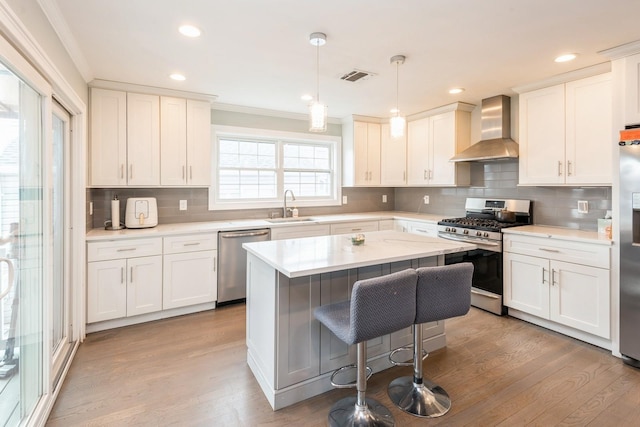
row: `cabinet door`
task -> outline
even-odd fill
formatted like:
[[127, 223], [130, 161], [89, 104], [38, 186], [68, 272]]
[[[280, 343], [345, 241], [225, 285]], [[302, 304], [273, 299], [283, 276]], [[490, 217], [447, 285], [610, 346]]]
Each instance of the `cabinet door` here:
[[187, 122], [186, 99], [167, 97], [160, 97], [161, 133], [161, 185], [185, 185], [187, 182]]
[[549, 261], [546, 259], [504, 252], [503, 255], [504, 263], [503, 267], [504, 275], [504, 305], [542, 318], [549, 319]]
[[433, 116], [429, 118], [429, 156], [430, 162], [429, 185], [452, 185], [456, 184], [456, 177], [455, 173], [457, 164], [448, 160], [456, 154], [455, 110], [453, 111]]
[[369, 171], [369, 178], [368, 185], [379, 185], [381, 181], [381, 125], [374, 123], [367, 123], [367, 163]]
[[417, 120], [408, 123], [407, 136], [407, 185], [424, 185], [428, 184], [430, 169], [430, 162], [428, 142], [429, 128], [429, 117]]
[[148, 257], [132, 258], [127, 261], [127, 316], [133, 316], [162, 310], [162, 255]]
[[160, 109], [158, 96], [128, 93], [127, 98], [127, 158], [128, 162], [127, 181], [128, 185], [160, 185]]
[[566, 84], [566, 184], [596, 184], [611, 185], [612, 179], [612, 101], [612, 94], [610, 72], [572, 82]]
[[378, 231], [379, 227], [378, 221], [358, 221], [360, 222], [339, 223], [330, 225], [331, 235], [341, 234], [362, 233], [367, 232]]
[[610, 338], [610, 301], [609, 270], [558, 261], [551, 261], [550, 314], [550, 319], [559, 323], [605, 338]]
[[437, 237], [437, 224], [433, 223], [415, 222], [409, 221], [407, 224], [409, 233], [418, 234], [430, 237]]
[[187, 100], [187, 181], [189, 185], [198, 186], [210, 186], [211, 178], [211, 106], [209, 102], [203, 101]]
[[193, 252], [165, 255], [163, 259], [163, 309], [174, 308], [215, 301], [217, 297], [216, 255], [217, 251], [212, 250], [208, 251]]
[[106, 186], [111, 185], [115, 186], [126, 185], [127, 147], [127, 96], [125, 92], [91, 88], [90, 156], [91, 160], [90, 168], [90, 184], [94, 186]]
[[521, 94], [519, 100], [520, 133], [519, 148], [519, 184], [553, 184], [564, 183], [565, 178], [565, 117], [564, 84]]
[[625, 110], [624, 115], [625, 121], [625, 125], [632, 125], [640, 123], [640, 54], [637, 54], [624, 58], [625, 64]]
[[407, 140], [407, 135], [406, 128], [404, 135], [400, 138], [391, 138], [390, 134], [389, 123], [381, 124], [381, 171], [380, 184], [390, 186], [401, 186], [406, 185]]
[[90, 262], [87, 266], [87, 323], [97, 322], [125, 317], [127, 308], [126, 273], [126, 260], [121, 259], [108, 261]]
[[355, 185], [369, 185], [368, 153], [368, 136], [367, 123], [363, 122], [354, 122], [353, 134], [354, 142], [354, 166]]

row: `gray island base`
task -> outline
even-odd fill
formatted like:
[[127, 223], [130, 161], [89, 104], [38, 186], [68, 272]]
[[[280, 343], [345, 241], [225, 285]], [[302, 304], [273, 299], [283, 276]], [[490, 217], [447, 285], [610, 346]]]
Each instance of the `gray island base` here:
[[[337, 235], [251, 243], [244, 244], [247, 253], [247, 291], [246, 322], [247, 362], [274, 411], [331, 390], [330, 377], [335, 369], [355, 362], [355, 346], [349, 347], [325, 328], [314, 318], [313, 311], [316, 306], [349, 300], [353, 283], [358, 280], [375, 277], [409, 268], [443, 265], [445, 254], [475, 249], [475, 245], [443, 239], [392, 231], [366, 233], [365, 245], [353, 247], [350, 235]], [[394, 349], [412, 343], [411, 327], [367, 342], [368, 365], [376, 372], [389, 368], [388, 354]], [[423, 324], [423, 348], [429, 352], [446, 346], [444, 322]], [[412, 356], [407, 351], [407, 360]]]

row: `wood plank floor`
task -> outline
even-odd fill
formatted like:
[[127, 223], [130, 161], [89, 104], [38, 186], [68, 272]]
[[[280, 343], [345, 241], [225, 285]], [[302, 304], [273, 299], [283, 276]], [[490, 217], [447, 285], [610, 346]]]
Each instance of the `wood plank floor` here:
[[[246, 364], [244, 305], [233, 305], [207, 312], [91, 334], [80, 347], [46, 426], [325, 426], [329, 407], [341, 397], [352, 394], [354, 390], [333, 390], [302, 403], [273, 412]], [[368, 393], [390, 408], [398, 426], [461, 425], [494, 426], [541, 426], [564, 425], [589, 426], [640, 426], [640, 371], [625, 365], [606, 351], [509, 317], [499, 317], [473, 308], [467, 316], [447, 321], [447, 347], [431, 354], [425, 363], [426, 376], [442, 386], [454, 400], [451, 411], [441, 418], [427, 419], [410, 416], [396, 409], [385, 394], [388, 383], [397, 376], [410, 375], [411, 368], [392, 368], [370, 378]]]

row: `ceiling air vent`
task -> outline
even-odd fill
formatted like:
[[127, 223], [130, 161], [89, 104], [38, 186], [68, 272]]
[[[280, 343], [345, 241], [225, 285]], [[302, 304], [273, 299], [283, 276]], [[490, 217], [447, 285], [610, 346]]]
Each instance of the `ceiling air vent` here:
[[341, 77], [340, 78], [345, 81], [354, 82], [361, 80], [365, 80], [375, 75], [375, 74], [370, 72], [354, 69], [355, 70], [349, 72], [345, 74]]

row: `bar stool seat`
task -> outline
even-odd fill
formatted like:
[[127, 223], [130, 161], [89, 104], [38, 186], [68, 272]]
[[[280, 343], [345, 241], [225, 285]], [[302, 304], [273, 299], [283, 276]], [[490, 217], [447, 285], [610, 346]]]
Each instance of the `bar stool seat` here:
[[448, 412], [451, 406], [451, 400], [446, 391], [436, 384], [423, 378], [423, 361], [427, 356], [422, 356], [422, 323], [442, 320], [466, 314], [470, 307], [471, 287], [474, 265], [468, 262], [445, 266], [417, 268], [418, 277], [416, 303], [416, 316], [413, 327], [413, 366], [414, 370], [413, 377], [407, 376], [398, 378], [389, 383], [388, 394], [393, 403], [402, 410], [415, 416], [432, 418], [441, 416]]
[[357, 396], [344, 398], [334, 404], [329, 412], [328, 419], [330, 426], [394, 426], [395, 422], [389, 410], [377, 401], [366, 397], [366, 341], [407, 327], [414, 323], [415, 316], [417, 273], [412, 268], [398, 272], [369, 279], [356, 281], [352, 289], [351, 300], [317, 307], [314, 312], [316, 318], [340, 339], [349, 345], [357, 344], [357, 378], [356, 382]]

